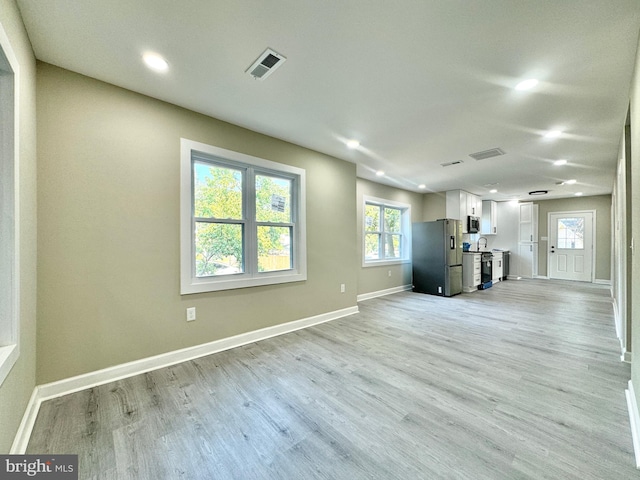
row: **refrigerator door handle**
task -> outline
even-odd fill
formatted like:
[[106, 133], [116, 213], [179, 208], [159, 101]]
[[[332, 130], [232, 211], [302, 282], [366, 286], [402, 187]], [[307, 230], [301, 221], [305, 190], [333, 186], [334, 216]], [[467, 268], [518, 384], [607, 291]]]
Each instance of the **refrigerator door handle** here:
[[456, 246], [455, 243], [455, 236], [450, 236], [450, 248], [451, 250], [455, 250]]

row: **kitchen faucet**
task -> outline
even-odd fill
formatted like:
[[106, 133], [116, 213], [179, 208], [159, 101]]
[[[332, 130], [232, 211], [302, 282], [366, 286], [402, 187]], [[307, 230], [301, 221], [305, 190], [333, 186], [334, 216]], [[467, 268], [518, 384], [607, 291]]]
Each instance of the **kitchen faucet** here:
[[485, 244], [484, 247], [486, 250], [488, 241], [486, 237], [479, 237], [478, 241], [477, 242], [477, 251], [480, 251], [480, 242], [483, 238], [485, 240]]

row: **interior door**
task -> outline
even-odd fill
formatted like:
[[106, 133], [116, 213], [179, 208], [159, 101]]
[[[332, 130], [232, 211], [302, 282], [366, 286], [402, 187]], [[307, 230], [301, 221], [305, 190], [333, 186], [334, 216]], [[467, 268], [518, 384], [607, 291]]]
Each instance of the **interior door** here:
[[549, 278], [582, 281], [593, 282], [593, 212], [562, 212], [549, 214]]

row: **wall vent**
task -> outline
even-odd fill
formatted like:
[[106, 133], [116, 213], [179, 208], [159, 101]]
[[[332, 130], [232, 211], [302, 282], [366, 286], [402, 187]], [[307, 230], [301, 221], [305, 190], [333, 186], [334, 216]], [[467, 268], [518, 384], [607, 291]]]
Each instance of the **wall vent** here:
[[459, 160], [455, 161], [446, 163], [442, 163], [441, 165], [442, 167], [446, 167], [450, 166], [464, 163], [463, 160]]
[[499, 148], [495, 148], [487, 150], [470, 154], [468, 155], [476, 160], [482, 160], [486, 159], [491, 158], [505, 154], [505, 152]]
[[268, 48], [258, 57], [258, 59], [245, 71], [258, 80], [264, 80], [280, 66], [286, 61], [286, 57]]

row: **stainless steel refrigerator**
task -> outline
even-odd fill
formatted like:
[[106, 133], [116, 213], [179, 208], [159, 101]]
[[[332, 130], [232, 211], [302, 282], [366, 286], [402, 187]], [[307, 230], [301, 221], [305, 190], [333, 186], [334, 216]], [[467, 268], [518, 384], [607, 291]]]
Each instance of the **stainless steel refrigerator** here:
[[416, 223], [412, 224], [412, 256], [413, 278], [413, 291], [449, 297], [462, 292], [462, 226], [460, 220], [442, 219], [437, 221]]

